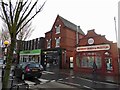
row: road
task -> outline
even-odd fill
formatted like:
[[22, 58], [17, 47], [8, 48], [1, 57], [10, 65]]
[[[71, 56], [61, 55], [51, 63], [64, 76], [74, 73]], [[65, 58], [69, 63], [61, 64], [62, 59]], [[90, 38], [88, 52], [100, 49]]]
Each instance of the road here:
[[66, 84], [77, 87], [77, 88], [81, 88], [82, 87], [87, 89], [91, 89], [92, 90], [102, 88], [111, 89], [112, 87], [112, 90], [116, 89], [114, 90], [120, 90], [120, 85], [111, 83], [96, 81], [92, 82], [94, 81], [92, 80], [80, 77], [79, 75], [75, 74], [74, 74], [72, 70], [68, 71], [69, 70], [56, 70], [58, 69], [52, 71], [56, 74], [50, 75], [46, 75], [48, 74], [43, 75], [42, 78], [47, 79], [55, 80], [56, 81], [61, 83]]
[[[42, 88], [49, 89], [60, 88], [65, 89], [67, 88], [72, 89], [74, 88], [75, 90], [79, 89], [80, 90], [94, 90], [102, 88], [110, 89], [115, 90], [120, 90], [120, 85], [111, 83], [96, 81], [93, 82], [93, 80], [88, 79], [80, 77], [79, 75], [75, 74], [74, 74], [72, 70], [65, 70], [67, 69], [62, 70], [54, 68], [55, 69], [50, 70], [50, 69], [46, 71], [44, 71], [42, 77], [40, 78], [36, 78], [23, 81], [19, 80], [21, 79], [15, 78], [14, 77], [13, 84], [16, 87], [14, 88], [18, 88], [17, 86], [19, 86], [19, 88], [27, 88], [29, 87], [29, 89], [38, 90], [36, 89]], [[0, 82], [0, 86], [1, 88], [1, 84]], [[27, 85], [22, 85], [25, 84]], [[1, 73], [1, 69], [0, 71]], [[11, 83], [10, 84], [11, 86]]]
[[[30, 90], [36, 90], [42, 88], [44, 89], [45, 87], [45, 90], [49, 89], [53, 90], [54, 89], [60, 89], [58, 88], [67, 89], [71, 89], [75, 88], [73, 89], [78, 90], [76, 87], [64, 84], [57, 82], [53, 80], [48, 79], [36, 78], [32, 79], [34, 78], [30, 78], [29, 80], [25, 80], [23, 81], [18, 78], [13, 77], [15, 78], [14, 79], [11, 78], [12, 76], [12, 74], [10, 74], [10, 78], [9, 86], [10, 88], [12, 83], [12, 89], [14, 90], [15, 89], [20, 90], [18, 89], [27, 90], [28, 87]], [[52, 75], [55, 73], [53, 72], [44, 71], [43, 74], [43, 75], [48, 74], [48, 75]], [[2, 87], [1, 79], [0, 80], [0, 90]], [[1, 68], [0, 70], [0, 75], [1, 73]], [[0, 77], [1, 78], [1, 74]], [[13, 79], [13, 83], [12, 82]]]

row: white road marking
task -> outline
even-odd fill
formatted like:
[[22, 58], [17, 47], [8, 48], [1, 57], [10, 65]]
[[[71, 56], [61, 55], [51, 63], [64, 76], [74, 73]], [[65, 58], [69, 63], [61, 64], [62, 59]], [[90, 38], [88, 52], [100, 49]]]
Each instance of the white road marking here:
[[70, 79], [68, 77], [64, 79]]
[[40, 84], [43, 84], [48, 82], [50, 81], [45, 79], [39, 78], [41, 79], [37, 79], [41, 81]]
[[25, 83], [29, 85], [29, 87], [35, 85], [37, 83], [33, 82], [30, 82], [32, 81], [25, 80]]
[[47, 71], [43, 71], [42, 74], [56, 74], [53, 72]]
[[42, 82], [46, 82], [50, 81], [45, 79], [39, 78], [41, 79], [37, 79], [40, 80]]
[[58, 82], [71, 85], [75, 86], [82, 87], [93, 90], [96, 90], [92, 88], [84, 85], [85, 86], [83, 86], [79, 84], [69, 82], [61, 81], [56, 81]]
[[61, 79], [57, 79], [61, 81], [62, 80], [64, 79], [62, 77]]
[[70, 77], [73, 78], [75, 78], [75, 76]]
[[52, 80], [49, 82], [55, 82], [57, 80]]
[[85, 79], [87, 78], [77, 77], [78, 78], [86, 81], [93, 82], [93, 80]]
[[90, 89], [94, 89], [85, 85], [83, 87]]
[[[36, 83], [31, 81], [25, 80], [25, 83], [29, 85], [29, 87], [36, 85]], [[41, 81], [40, 84], [43, 84], [48, 82], [50, 80], [43, 79], [41, 78], [37, 80]]]
[[59, 82], [72, 85], [77, 86], [81, 87], [80, 86], [82, 85], [78, 84], [77, 84], [69, 82], [61, 81], [56, 81]]

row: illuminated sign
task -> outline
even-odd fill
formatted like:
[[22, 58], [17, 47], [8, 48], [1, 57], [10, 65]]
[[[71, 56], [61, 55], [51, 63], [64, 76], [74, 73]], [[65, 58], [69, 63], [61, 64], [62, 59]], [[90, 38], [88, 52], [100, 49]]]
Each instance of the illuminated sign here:
[[94, 51], [105, 50], [109, 50], [110, 49], [110, 45], [108, 44], [104, 44], [102, 45], [98, 45], [86, 46], [77, 47], [76, 50], [77, 52], [88, 51]]

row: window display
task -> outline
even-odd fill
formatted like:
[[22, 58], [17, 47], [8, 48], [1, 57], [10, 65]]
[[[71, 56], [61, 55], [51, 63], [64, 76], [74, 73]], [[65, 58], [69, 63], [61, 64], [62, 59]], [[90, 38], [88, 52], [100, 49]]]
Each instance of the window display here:
[[[88, 52], [90, 53], [83, 53], [81, 54], [81, 58], [79, 59], [77, 58], [77, 65], [82, 67], [85, 68], [92, 68], [93, 64], [94, 60], [95, 61], [98, 68], [98, 69], [101, 68], [101, 62], [102, 64], [101, 59], [101, 55], [99, 53], [95, 52], [90, 52], [92, 53]], [[81, 65], [78, 64], [79, 63], [81, 62]]]

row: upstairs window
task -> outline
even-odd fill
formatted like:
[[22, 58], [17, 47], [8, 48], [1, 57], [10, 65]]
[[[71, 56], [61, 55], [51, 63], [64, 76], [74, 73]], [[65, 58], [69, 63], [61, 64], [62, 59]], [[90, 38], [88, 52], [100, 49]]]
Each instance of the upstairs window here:
[[49, 40], [47, 40], [47, 48], [51, 48], [51, 39]]
[[55, 26], [56, 30], [56, 34], [59, 34], [60, 33], [60, 29], [61, 25], [57, 25], [59, 26]]
[[60, 47], [60, 41], [61, 37], [57, 38], [55, 38], [56, 42], [56, 47]]

